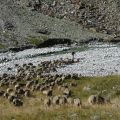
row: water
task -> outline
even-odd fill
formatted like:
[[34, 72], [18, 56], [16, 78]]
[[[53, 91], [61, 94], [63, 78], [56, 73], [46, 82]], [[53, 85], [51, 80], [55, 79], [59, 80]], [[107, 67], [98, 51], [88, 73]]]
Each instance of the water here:
[[[59, 46], [48, 48], [36, 49], [32, 49], [26, 50], [16, 53], [11, 52], [3, 53], [0, 54], [0, 74], [7, 73], [11, 74], [15, 74], [16, 72], [16, 70], [14, 66], [15, 64], [19, 64], [21, 65], [24, 63], [28, 63], [30, 62], [36, 65], [43, 61], [50, 60], [54, 60], [62, 58], [65, 59], [69, 58], [70, 60], [72, 57], [71, 52], [74, 51], [75, 51], [75, 60], [80, 59], [80, 62], [65, 66], [64, 68], [57, 68], [57, 70], [59, 74], [64, 73], [64, 74], [71, 73], [76, 73], [80, 74], [84, 76], [103, 76], [116, 74], [120, 74], [120, 48], [118, 45], [112, 44], [94, 43], [91, 44], [78, 46], [66, 47], [57, 47]], [[9, 67], [13, 69], [9, 71], [7, 69]]]

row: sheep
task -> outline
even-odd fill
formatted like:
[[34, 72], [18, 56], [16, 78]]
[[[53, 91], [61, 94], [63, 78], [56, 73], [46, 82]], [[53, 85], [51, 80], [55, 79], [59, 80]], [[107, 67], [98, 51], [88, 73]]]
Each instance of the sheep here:
[[24, 90], [20, 88], [20, 89], [17, 90], [17, 93], [22, 95], [26, 92]]
[[63, 94], [67, 96], [68, 98], [71, 94], [71, 89], [70, 91], [67, 87], [63, 92]]
[[77, 86], [77, 83], [76, 82], [72, 82], [71, 84], [70, 82], [70, 86], [75, 87]]
[[67, 98], [67, 103], [69, 104], [73, 104], [73, 98], [69, 97], [71, 98]]
[[8, 74], [7, 73], [3, 73], [2, 78], [7, 78], [8, 76]]
[[73, 74], [72, 77], [73, 79], [78, 80], [79, 79], [79, 75], [77, 74]]
[[106, 99], [100, 95], [92, 95], [88, 98], [88, 102], [90, 105], [99, 104], [104, 104], [108, 102], [109, 100]]
[[13, 100], [17, 97], [13, 95], [9, 95], [8, 98], [9, 101], [12, 102], [13, 102]]
[[14, 88], [15, 88], [16, 92], [19, 88], [20, 90], [20, 85], [18, 84], [16, 84]]
[[5, 92], [3, 95], [4, 98], [8, 98], [9, 94]]
[[10, 93], [14, 90], [10, 88], [7, 88], [6, 92], [7, 90], [7, 93]]
[[97, 95], [91, 95], [88, 99], [88, 103], [91, 105], [93, 105], [97, 103]]
[[24, 96], [29, 97], [30, 97], [30, 90], [25, 90], [24, 95]]
[[11, 84], [12, 85], [16, 85], [18, 83], [16, 81], [12, 81]]
[[47, 96], [52, 96], [52, 90], [44, 90], [42, 93]]
[[82, 105], [82, 103], [80, 99], [79, 98], [75, 98], [77, 99], [74, 99], [74, 105], [77, 107], [81, 107]]
[[13, 100], [13, 104], [18, 107], [23, 105], [23, 103], [20, 99], [16, 98], [14, 99]]
[[59, 100], [59, 104], [61, 105], [66, 103], [67, 101], [66, 97], [60, 97]]
[[34, 83], [34, 81], [28, 81], [26, 85], [26, 88], [30, 88]]
[[33, 63], [28, 63], [29, 66], [33, 66]]
[[51, 99], [50, 98], [46, 98], [44, 101], [44, 105], [46, 106], [50, 106], [51, 104]]
[[41, 85], [39, 84], [38, 83], [35, 87], [35, 90], [40, 90]]
[[54, 105], [58, 105], [59, 103], [59, 96], [54, 96], [52, 100], [52, 102]]
[[6, 91], [0, 91], [0, 96], [3, 96], [5, 92]]
[[85, 91], [89, 92], [91, 89], [92, 88], [88, 85], [86, 86], [84, 86], [83, 91]]

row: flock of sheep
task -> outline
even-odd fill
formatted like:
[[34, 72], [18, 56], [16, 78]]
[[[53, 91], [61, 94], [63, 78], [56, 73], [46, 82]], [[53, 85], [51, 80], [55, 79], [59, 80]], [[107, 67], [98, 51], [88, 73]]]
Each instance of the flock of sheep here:
[[[65, 65], [71, 64], [73, 61], [69, 59], [67, 60], [59, 59], [61, 60], [47, 61], [42, 62], [36, 66], [35, 67], [32, 63], [24, 64], [21, 67], [19, 64], [15, 64], [15, 66], [17, 69], [17, 74], [15, 75], [11, 75], [4, 73], [4, 74], [0, 76], [0, 97], [3, 97], [9, 100], [9, 102], [14, 104], [16, 106], [21, 106], [24, 104], [23, 101], [24, 97], [31, 97], [34, 92], [37, 91], [42, 93], [45, 97], [46, 98], [42, 98], [43, 100], [43, 104], [48, 107], [52, 105], [56, 105], [69, 104], [80, 107], [82, 107], [82, 102], [80, 98], [79, 97], [73, 98], [72, 99], [71, 92], [72, 92], [70, 88], [73, 87], [77, 87], [77, 83], [75, 80], [69, 84], [65, 82], [65, 80], [70, 79], [79, 79], [80, 76], [77, 74], [72, 74], [74, 75], [69, 74], [65, 75], [64, 74], [58, 75], [59, 74], [51, 75], [50, 72], [56, 71], [57, 66], [58, 67], [61, 67]], [[109, 102], [110, 102], [103, 97], [99, 95], [92, 95], [88, 98], [88, 102], [91, 104], [103, 104]], [[58, 91], [59, 91], [63, 94], [59, 95], [53, 95], [54, 87], [56, 87], [57, 86]]]

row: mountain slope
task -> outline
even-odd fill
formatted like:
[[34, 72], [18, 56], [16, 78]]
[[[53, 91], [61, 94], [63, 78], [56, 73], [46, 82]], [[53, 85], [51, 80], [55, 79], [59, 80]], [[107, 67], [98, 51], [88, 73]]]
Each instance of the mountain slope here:
[[[74, 41], [80, 41], [87, 40], [93, 38], [103, 37], [106, 36], [106, 35], [93, 32], [86, 30], [81, 26], [78, 23], [69, 21], [70, 20], [61, 20], [56, 18], [52, 18], [48, 16], [38, 12], [39, 11], [32, 11], [31, 8], [27, 8], [28, 0], [4, 0], [5, 1], [0, 1], [0, 40], [2, 48], [7, 48], [23, 46], [30, 45], [37, 42], [38, 45], [40, 42], [50, 38], [65, 38], [70, 39]], [[36, 41], [38, 40], [39, 42]]]

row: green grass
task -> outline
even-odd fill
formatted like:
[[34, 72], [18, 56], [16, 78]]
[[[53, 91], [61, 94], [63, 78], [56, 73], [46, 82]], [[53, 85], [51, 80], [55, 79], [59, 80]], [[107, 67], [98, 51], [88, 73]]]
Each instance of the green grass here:
[[1, 44], [0, 45], [0, 49], [4, 49], [5, 47], [5, 45]]
[[[92, 94], [97, 94], [103, 91], [107, 91], [101, 95], [105, 96], [103, 95], [107, 96], [106, 95], [113, 97], [119, 97], [120, 95], [120, 76], [108, 76], [106, 77], [83, 77], [79, 79], [81, 80], [76, 80], [77, 84], [79, 85], [77, 87], [73, 87], [72, 90], [73, 92], [72, 93], [73, 97], [78, 96], [81, 98], [81, 97], [85, 99], [89, 97]], [[86, 92], [83, 90], [84, 86], [90, 86], [91, 88], [90, 92]], [[75, 81], [75, 80], [67, 80], [67, 83], [70, 83], [71, 81]]]
[[37, 46], [44, 42], [44, 41], [48, 40], [48, 36], [37, 36], [39, 37], [33, 36], [28, 36], [26, 39], [29, 43]]
[[[45, 108], [47, 107], [43, 106], [43, 100], [42, 98], [46, 97], [39, 92], [33, 92], [34, 96], [30, 98], [25, 98], [24, 100], [24, 104], [22, 107], [18, 108], [15, 107], [6, 100], [4, 98], [0, 98], [0, 120], [119, 120], [120, 116], [119, 110], [120, 112], [120, 107], [113, 107], [113, 105], [112, 104], [106, 105], [98, 105], [90, 106], [87, 102], [88, 97], [93, 94], [96, 94], [101, 91], [105, 90], [107, 91], [105, 95], [105, 96], [110, 95], [111, 95], [111, 102], [119, 105], [120, 103], [119, 98], [120, 100], [119, 94], [116, 94], [119, 89], [120, 85], [120, 76], [115, 75], [117, 76], [98, 77], [82, 77], [78, 80], [76, 80], [77, 84], [77, 87], [70, 87], [72, 92], [72, 97], [77, 98], [75, 97], [80, 97], [82, 101], [83, 105], [83, 108], [75, 108], [75, 107], [71, 105], [56, 106], [52, 106], [49, 108]], [[62, 94], [57, 90], [57, 86], [55, 86], [53, 94], [55, 95]], [[84, 86], [87, 86], [88, 84], [91, 88], [91, 90], [89, 91], [85, 91], [83, 90]], [[68, 83], [68, 86], [71, 82], [72, 81], [76, 81], [72, 79], [64, 81]]]

